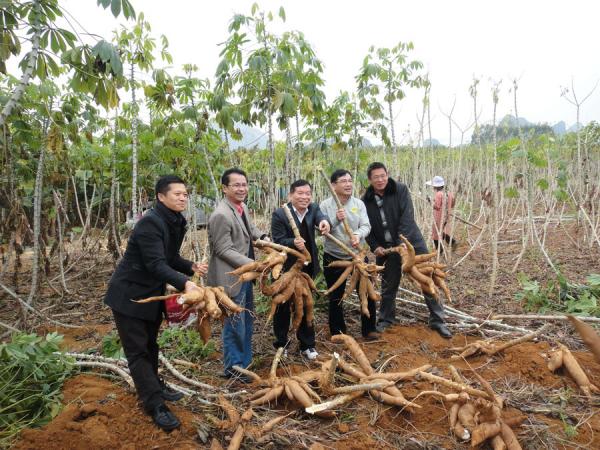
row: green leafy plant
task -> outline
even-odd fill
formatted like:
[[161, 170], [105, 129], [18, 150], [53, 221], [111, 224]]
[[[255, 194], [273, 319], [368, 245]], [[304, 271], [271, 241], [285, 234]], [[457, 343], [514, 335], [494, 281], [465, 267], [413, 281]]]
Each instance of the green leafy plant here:
[[543, 286], [537, 281], [531, 280], [524, 274], [519, 274], [518, 279], [523, 289], [516, 294], [515, 298], [523, 303], [525, 310], [532, 311], [545, 312], [549, 310], [559, 311], [577, 315], [600, 316], [600, 274], [589, 274], [584, 285], [570, 282], [563, 274], [559, 273], [555, 280], [550, 280]]
[[544, 312], [550, 308], [550, 298], [554, 290], [554, 283], [550, 282], [545, 286], [541, 286], [539, 282], [535, 280], [530, 280], [525, 274], [521, 273], [517, 277], [522, 287], [522, 291], [516, 293], [515, 298], [523, 303], [524, 308], [528, 311], [535, 311]]
[[114, 331], [103, 337], [102, 342], [102, 354], [107, 357], [114, 358], [125, 358], [125, 356], [118, 333]]
[[160, 335], [158, 339], [158, 343], [162, 351], [171, 357], [183, 359], [193, 362], [198, 362], [206, 358], [215, 351], [215, 343], [211, 340], [205, 344], [201, 341], [200, 337], [196, 330], [192, 329], [185, 329], [178, 327], [168, 327]]
[[51, 333], [43, 337], [35, 334], [15, 333], [10, 342], [0, 344], [0, 447], [8, 446], [22, 428], [45, 425], [60, 412], [62, 398], [61, 389], [64, 381], [69, 375], [73, 367], [73, 360], [59, 352], [59, 347], [62, 337], [56, 333]]
[[575, 314], [600, 316], [600, 275], [596, 274], [590, 274], [586, 279], [586, 284], [575, 284], [568, 282], [564, 276], [559, 275], [560, 297], [564, 302], [566, 308], [566, 312]]

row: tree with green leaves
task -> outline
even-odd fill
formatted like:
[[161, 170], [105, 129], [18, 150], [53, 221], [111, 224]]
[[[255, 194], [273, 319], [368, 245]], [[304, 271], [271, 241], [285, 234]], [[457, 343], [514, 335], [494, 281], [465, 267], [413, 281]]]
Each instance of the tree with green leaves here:
[[[127, 87], [131, 90], [131, 106], [128, 110], [131, 115], [132, 123], [131, 129], [132, 133], [131, 153], [132, 169], [131, 207], [133, 224], [137, 221], [138, 213], [137, 179], [138, 175], [138, 133], [139, 107], [136, 97], [136, 90], [139, 86], [135, 76], [135, 70], [139, 69], [143, 72], [148, 72], [152, 67], [155, 58], [153, 52], [156, 46], [155, 40], [150, 35], [151, 27], [144, 17], [143, 13], [140, 13], [133, 28], [123, 27], [115, 37], [115, 41], [120, 49], [125, 60], [129, 65], [129, 78]], [[161, 38], [161, 58], [168, 63], [172, 63], [172, 58], [168, 50], [168, 41], [164, 34]]]
[[[275, 166], [275, 150], [273, 138], [273, 116], [276, 104], [286, 104], [285, 109], [289, 110], [292, 97], [282, 93], [279, 100], [274, 99], [277, 93], [273, 80], [273, 71], [275, 66], [276, 52], [280, 38], [267, 29], [267, 24], [274, 20], [273, 13], [260, 11], [258, 5], [253, 4], [250, 15], [235, 14], [230, 23], [229, 28], [230, 35], [226, 41], [221, 52], [222, 59], [217, 69], [217, 88], [222, 90], [227, 97], [237, 87], [236, 93], [240, 101], [238, 106], [241, 122], [251, 125], [267, 126], [268, 146], [272, 161], [269, 170], [268, 185], [278, 187], [278, 172]], [[274, 189], [275, 198], [269, 197], [273, 206], [279, 203], [278, 189]], [[279, 17], [285, 22], [285, 10], [280, 8]]]
[[[117, 91], [122, 75], [122, 66], [119, 55], [109, 43], [100, 39], [94, 46], [78, 41], [75, 32], [56, 27], [56, 19], [64, 15], [57, 0], [33, 0], [21, 2], [1, 2], [0, 7], [0, 21], [5, 28], [1, 36], [0, 71], [6, 69], [6, 61], [12, 56], [19, 57], [22, 49], [18, 32], [23, 31], [30, 35], [31, 48], [23, 57], [20, 63], [22, 73], [18, 82], [8, 84], [12, 91], [6, 100], [0, 113], [0, 124], [4, 131], [3, 136], [12, 135], [15, 128], [21, 126], [24, 112], [22, 101], [32, 80], [37, 78], [41, 81], [39, 104], [31, 106], [33, 110], [43, 108], [38, 112], [41, 119], [37, 144], [33, 140], [33, 135], [29, 135], [28, 148], [36, 150], [37, 160], [32, 198], [33, 246], [32, 281], [27, 303], [32, 303], [37, 293], [40, 249], [45, 251], [45, 246], [40, 245], [44, 174], [47, 151], [56, 151], [64, 147], [64, 129], [67, 125], [60, 109], [60, 92], [51, 79], [65, 73], [71, 75], [69, 86], [76, 91], [91, 94], [96, 102], [106, 107], [114, 106], [118, 100]], [[125, 15], [130, 17], [135, 14], [127, 0], [117, 0], [120, 6], [117, 14], [123, 11]], [[63, 68], [58, 65], [56, 57], [60, 58]], [[3, 142], [6, 148], [9, 142]], [[8, 171], [14, 170], [9, 166]]]
[[391, 146], [394, 154], [394, 171], [397, 170], [398, 160], [394, 121], [393, 106], [395, 102], [404, 99], [408, 88], [419, 88], [423, 86], [423, 79], [420, 74], [423, 64], [417, 60], [409, 60], [409, 54], [414, 47], [412, 42], [405, 43], [400, 42], [391, 49], [370, 47], [368, 53], [356, 78], [361, 105], [364, 109], [368, 108], [368, 98], [378, 98], [382, 95], [384, 101], [387, 105], [387, 118], [391, 138], [391, 142], [382, 136], [386, 145]]

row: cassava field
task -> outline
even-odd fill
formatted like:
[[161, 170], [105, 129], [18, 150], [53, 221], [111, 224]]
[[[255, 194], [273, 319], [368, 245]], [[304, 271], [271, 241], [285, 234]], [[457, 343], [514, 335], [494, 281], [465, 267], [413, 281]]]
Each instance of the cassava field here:
[[[342, 449], [453, 448], [535, 449], [600, 448], [600, 192], [600, 126], [594, 122], [561, 136], [544, 127], [520, 128], [518, 80], [485, 88], [474, 78], [469, 91], [476, 108], [488, 108], [493, 120], [480, 124], [478, 114], [459, 126], [450, 115], [450, 146], [433, 146], [428, 125], [430, 83], [421, 63], [412, 58], [412, 42], [369, 51], [356, 77], [356, 90], [325, 101], [321, 62], [301, 32], [273, 33], [273, 22], [285, 22], [285, 11], [272, 15], [256, 6], [225, 24], [229, 33], [214, 80], [202, 79], [193, 64], [175, 72], [166, 37], [154, 35], [150, 25], [128, 0], [98, 0], [98, 12], [129, 20], [111, 39], [87, 42], [66, 23], [59, 0], [1, 2], [0, 103], [2, 181], [0, 185], [0, 447], [17, 449], [280, 448]], [[177, 173], [189, 182], [190, 201], [208, 215], [220, 196], [220, 174], [226, 167], [239, 166], [249, 173], [249, 207], [259, 228], [269, 230], [271, 212], [285, 200], [289, 182], [302, 177], [313, 183], [313, 199], [319, 202], [331, 194], [321, 173], [344, 167], [353, 173], [357, 197], [367, 188], [366, 166], [372, 161], [386, 162], [391, 176], [409, 185], [416, 219], [431, 249], [432, 213], [426, 181], [441, 174], [458, 201], [449, 225], [459, 245], [432, 257], [444, 267], [451, 298], [441, 293], [453, 338], [447, 341], [427, 327], [427, 310], [418, 287], [404, 277], [397, 297], [398, 323], [386, 329], [378, 341], [362, 341], [360, 329], [360, 299], [354, 294], [344, 301], [349, 335], [331, 339], [327, 324], [327, 300], [322, 275], [315, 280], [314, 298], [318, 359], [310, 362], [299, 356], [294, 335], [288, 357], [273, 349], [272, 323], [268, 320], [272, 298], [256, 283], [251, 385], [221, 378], [221, 321], [212, 319], [209, 342], [203, 343], [195, 326], [161, 328], [161, 375], [186, 396], [171, 407], [183, 423], [179, 430], [163, 433], [139, 407], [110, 311], [102, 302], [108, 281], [125, 248], [134, 220], [149, 204], [158, 174]], [[400, 145], [390, 118], [406, 94], [423, 97], [420, 130]], [[207, 260], [209, 249], [203, 217], [188, 214], [189, 227], [181, 255], [195, 261]], [[241, 123], [266, 129], [266, 147], [237, 148]], [[365, 145], [364, 136], [376, 137], [377, 146]], [[577, 115], [585, 99], [573, 97]], [[513, 122], [499, 119], [509, 112], [516, 116]], [[257, 257], [269, 257], [262, 246]]]

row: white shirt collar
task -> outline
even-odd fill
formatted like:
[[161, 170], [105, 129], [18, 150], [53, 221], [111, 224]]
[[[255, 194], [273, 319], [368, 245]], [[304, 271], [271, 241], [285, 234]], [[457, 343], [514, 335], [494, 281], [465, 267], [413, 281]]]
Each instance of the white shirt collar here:
[[305, 213], [301, 213], [292, 205], [294, 211], [300, 223], [302, 223], [304, 218], [306, 215], [308, 211], [308, 207], [304, 212]]

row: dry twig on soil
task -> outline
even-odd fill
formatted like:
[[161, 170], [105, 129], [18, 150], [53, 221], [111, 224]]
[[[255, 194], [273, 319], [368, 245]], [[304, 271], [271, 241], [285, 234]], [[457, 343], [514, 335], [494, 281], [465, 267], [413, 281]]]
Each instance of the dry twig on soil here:
[[548, 323], [535, 331], [509, 341], [501, 343], [488, 341], [479, 341], [473, 342], [465, 346], [449, 349], [451, 350], [461, 352], [459, 355], [454, 355], [450, 358], [454, 360], [470, 357], [481, 353], [490, 356], [494, 355], [508, 348], [531, 340], [544, 333], [549, 327]]

